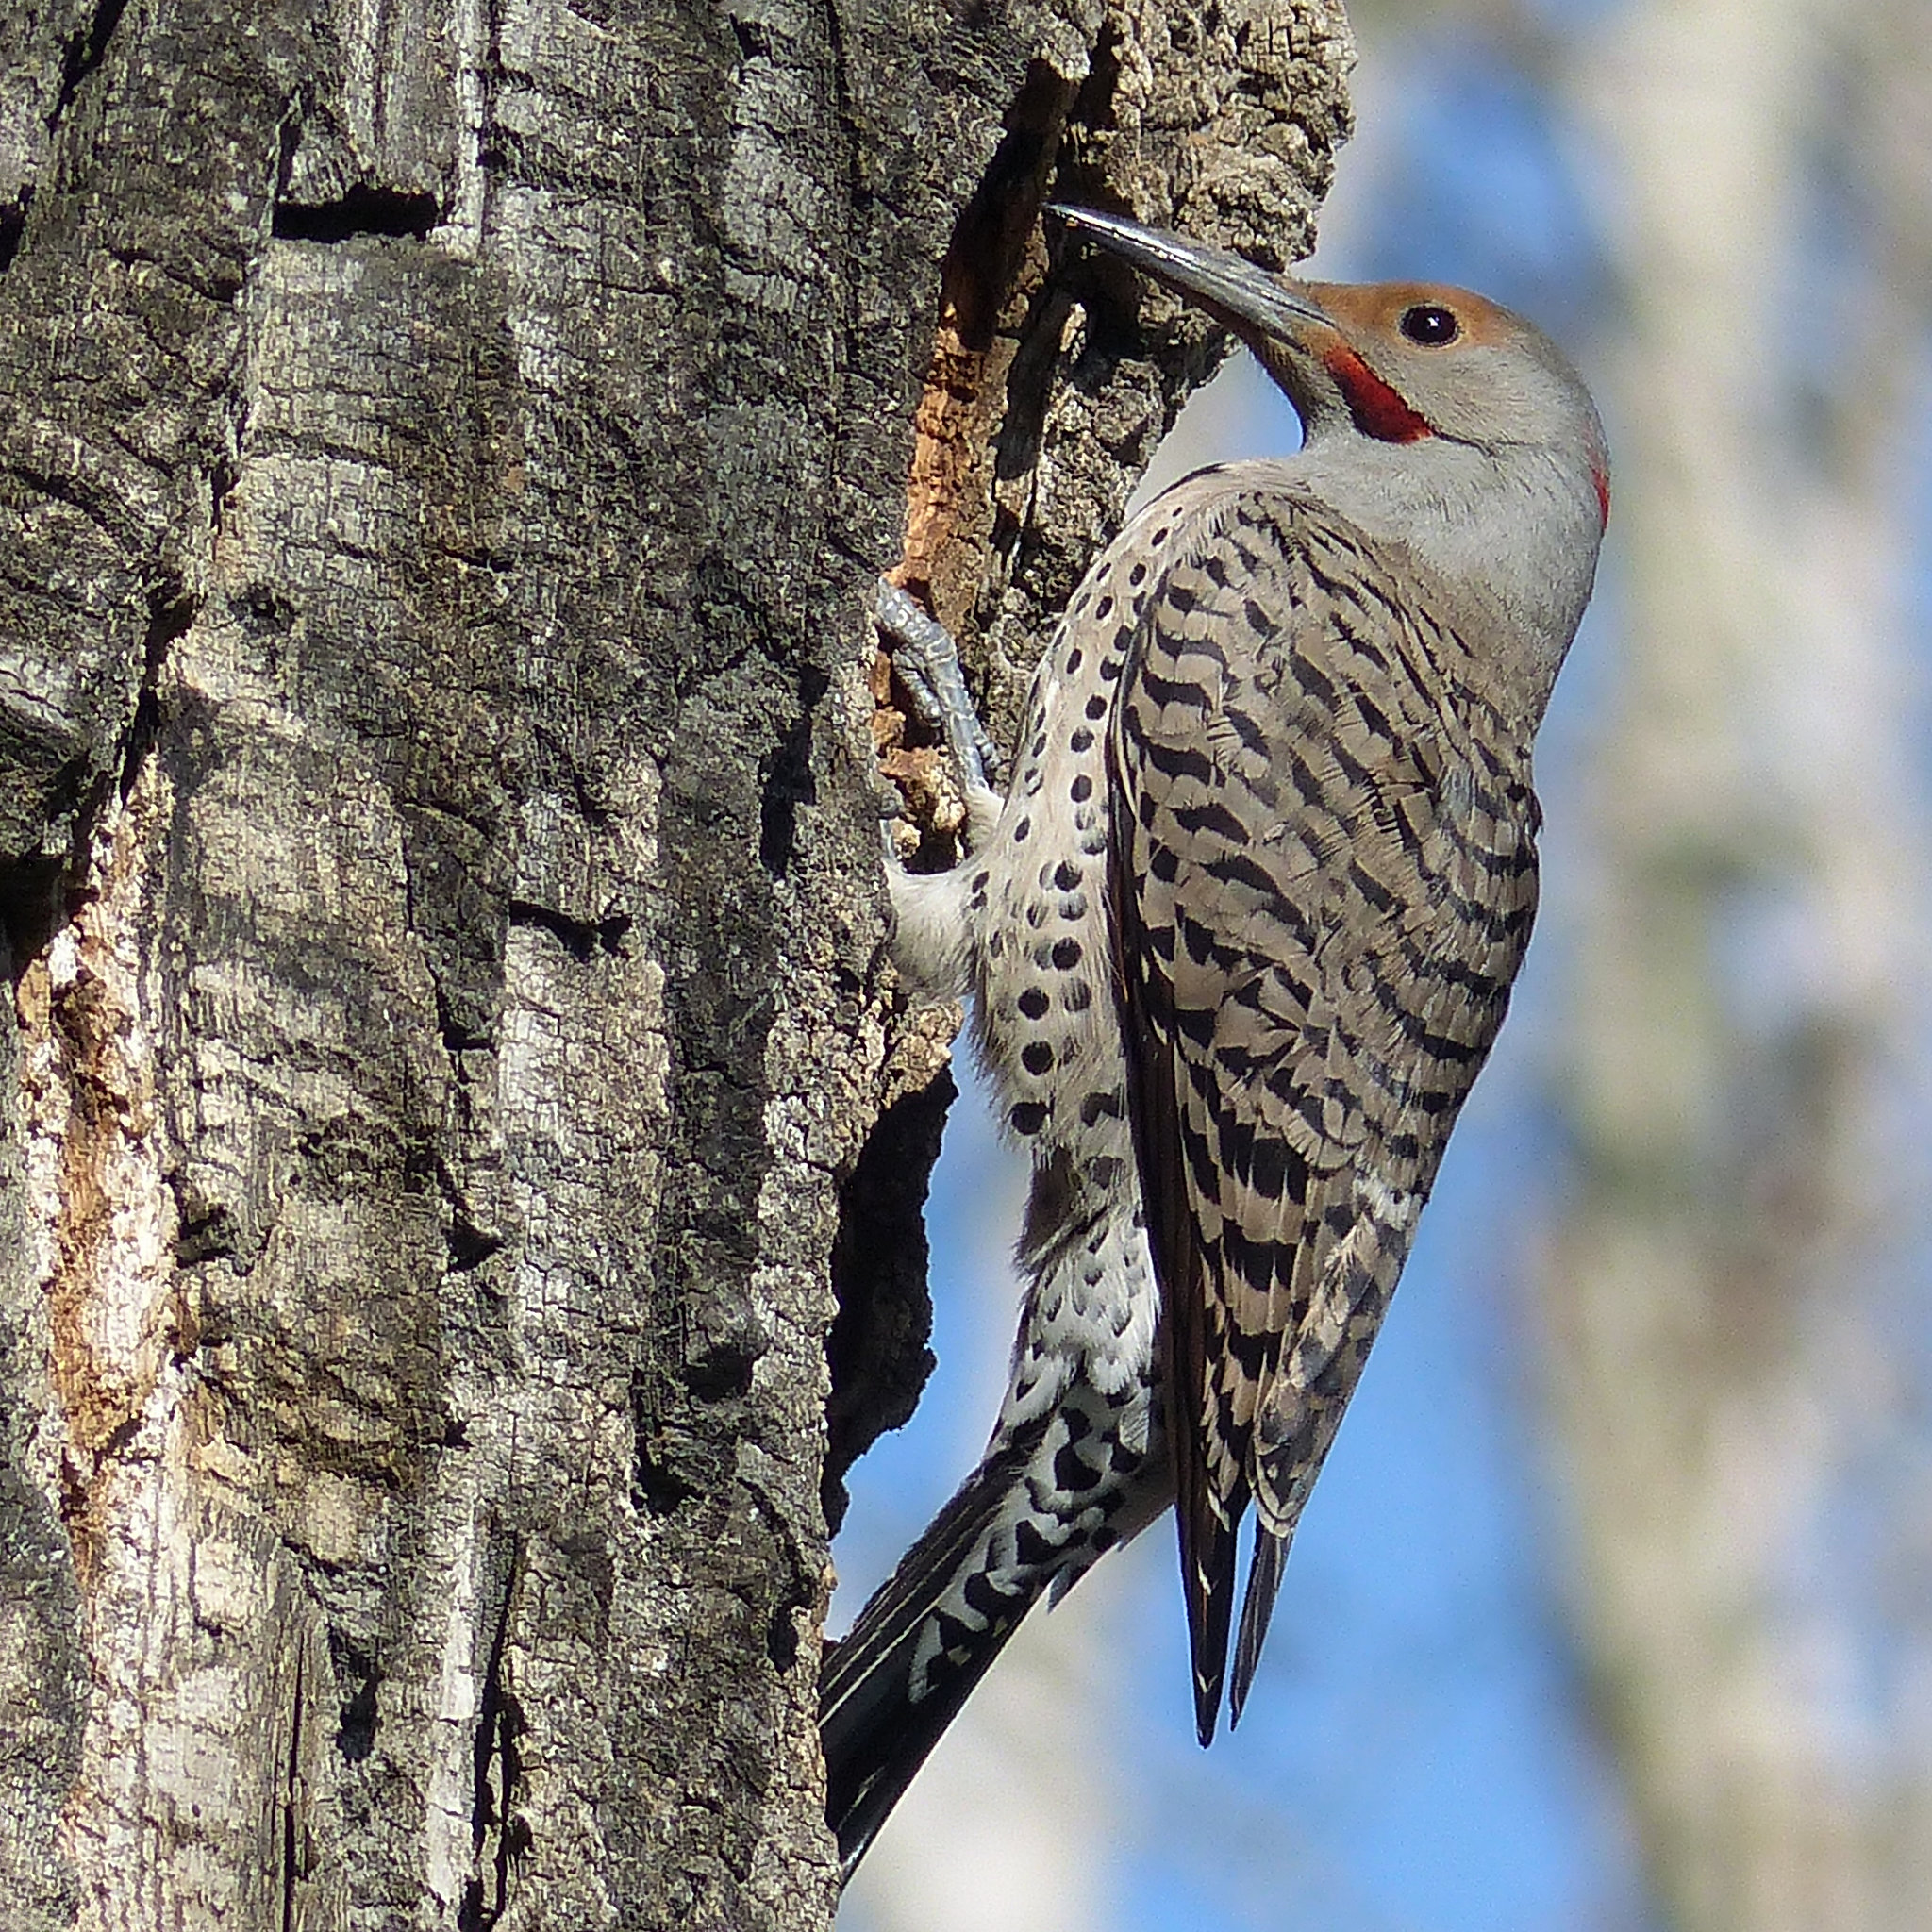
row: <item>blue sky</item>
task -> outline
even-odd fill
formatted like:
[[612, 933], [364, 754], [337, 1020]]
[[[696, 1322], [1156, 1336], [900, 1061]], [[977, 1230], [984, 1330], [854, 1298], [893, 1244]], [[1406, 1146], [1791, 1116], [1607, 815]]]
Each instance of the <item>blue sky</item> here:
[[[1204, 1754], [1194, 1742], [1173, 1541], [1166, 1521], [1080, 1586], [1112, 1595], [1108, 1632], [1119, 1649], [1099, 1670], [1121, 1692], [1110, 1711], [1128, 1804], [1101, 1832], [1114, 1845], [1113, 1925], [1121, 1932], [1636, 1932], [1643, 1925], [1613, 1788], [1596, 1754], [1546, 1576], [1544, 1541], [1554, 1505], [1534, 1449], [1511, 1334], [1524, 1235], [1507, 1180], [1534, 1160], [1522, 1110], [1505, 1098], [1524, 1072], [1503, 1059], [1465, 1119], [1397, 1299], [1299, 1534], [1257, 1686], [1241, 1727]], [[990, 1421], [1008, 1338], [987, 1319], [987, 1284], [967, 1272], [983, 1243], [986, 1204], [1011, 1185], [977, 1090], [957, 1107], [929, 1210], [939, 1370], [918, 1418], [855, 1470], [841, 1621], [968, 1467]]]

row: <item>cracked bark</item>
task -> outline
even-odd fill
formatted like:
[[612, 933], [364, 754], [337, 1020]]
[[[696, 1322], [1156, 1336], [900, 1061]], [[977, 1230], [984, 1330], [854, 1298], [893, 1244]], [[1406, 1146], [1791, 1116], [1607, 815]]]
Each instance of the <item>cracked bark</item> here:
[[843, 1467], [916, 1397], [925, 1333], [918, 1204], [942, 1111], [948, 1015], [906, 1011], [884, 957], [865, 610], [871, 571], [894, 559], [939, 597], [1007, 734], [1031, 648], [1211, 347], [1167, 307], [1138, 327], [1119, 277], [1048, 282], [1032, 211], [1048, 181], [1284, 258], [1301, 252], [1341, 125], [1345, 25], [1323, 6], [1074, 5], [869, 17], [769, 0], [729, 10], [268, 4], [242, 32], [214, 0], [39, 1], [0, 18], [0, 886], [9, 975], [0, 1092], [0, 1878], [17, 1926], [813, 1926], [832, 1910], [813, 1712], [827, 1536]]

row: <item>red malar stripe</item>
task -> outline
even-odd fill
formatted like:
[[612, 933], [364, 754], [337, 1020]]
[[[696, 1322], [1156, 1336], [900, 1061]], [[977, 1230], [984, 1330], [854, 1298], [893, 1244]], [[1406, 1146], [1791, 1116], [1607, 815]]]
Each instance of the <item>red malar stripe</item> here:
[[1407, 443], [1433, 434], [1430, 424], [1417, 413], [1348, 346], [1338, 342], [1323, 355], [1324, 364], [1340, 388], [1357, 429], [1367, 436], [1389, 442]]

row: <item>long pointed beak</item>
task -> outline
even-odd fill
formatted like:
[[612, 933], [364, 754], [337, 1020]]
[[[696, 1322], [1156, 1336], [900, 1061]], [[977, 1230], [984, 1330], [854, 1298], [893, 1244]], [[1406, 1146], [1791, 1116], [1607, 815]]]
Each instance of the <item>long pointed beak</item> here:
[[1304, 342], [1310, 325], [1335, 332], [1338, 324], [1307, 295], [1233, 253], [1145, 226], [1123, 217], [1064, 204], [1050, 204], [1046, 210], [1170, 287], [1201, 302], [1250, 340]]

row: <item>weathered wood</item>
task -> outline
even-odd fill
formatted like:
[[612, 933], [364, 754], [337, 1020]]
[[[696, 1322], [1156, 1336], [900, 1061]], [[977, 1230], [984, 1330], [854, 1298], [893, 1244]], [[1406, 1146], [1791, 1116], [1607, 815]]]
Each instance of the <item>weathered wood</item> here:
[[[887, 959], [864, 673], [870, 575], [897, 557], [946, 246], [948, 288], [976, 291], [951, 493], [911, 505], [952, 597], [997, 614], [980, 665], [1002, 690], [1204, 359], [1197, 337], [1111, 335], [1044, 295], [1030, 215], [1046, 175], [1234, 238], [1300, 248], [1341, 125], [1345, 26], [1322, 6], [899, 8], [337, 5], [15, 7], [0, 24], [0, 883], [11, 973], [0, 1151], [0, 1883], [18, 1926], [823, 1925], [834, 1900], [813, 1712], [827, 1543], [819, 1483], [910, 1404], [924, 1346], [915, 1211], [936, 1135], [944, 1022], [903, 1012]], [[858, 1339], [824, 1468], [834, 1259]]]

